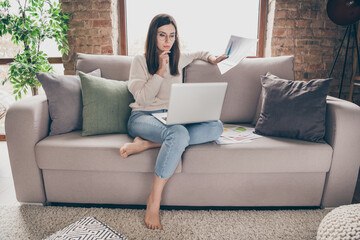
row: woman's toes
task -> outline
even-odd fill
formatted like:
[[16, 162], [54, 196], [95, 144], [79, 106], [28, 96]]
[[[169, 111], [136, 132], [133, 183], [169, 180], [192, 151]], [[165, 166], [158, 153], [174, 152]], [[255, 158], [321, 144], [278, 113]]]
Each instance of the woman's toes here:
[[128, 155], [125, 149], [123, 148], [120, 149], [120, 154], [122, 158], [127, 158], [128, 156]]

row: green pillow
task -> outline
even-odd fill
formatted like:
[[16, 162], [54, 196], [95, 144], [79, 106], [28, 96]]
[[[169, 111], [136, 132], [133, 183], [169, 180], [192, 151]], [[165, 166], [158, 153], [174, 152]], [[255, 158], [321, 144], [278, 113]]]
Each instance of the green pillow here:
[[82, 86], [83, 108], [83, 127], [82, 136], [96, 135], [100, 134], [117, 133], [127, 133], [127, 122], [131, 112], [130, 103], [134, 102], [133, 95], [129, 92], [126, 81], [111, 80], [86, 74], [82, 72], [79, 72]]

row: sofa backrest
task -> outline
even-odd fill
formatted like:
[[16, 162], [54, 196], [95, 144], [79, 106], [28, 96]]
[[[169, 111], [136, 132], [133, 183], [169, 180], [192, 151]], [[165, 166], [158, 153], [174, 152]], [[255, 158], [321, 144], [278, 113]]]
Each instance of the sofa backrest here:
[[221, 76], [217, 66], [198, 60], [187, 66], [184, 71], [184, 82], [188, 83], [203, 82], [228, 82], [228, 87], [220, 119], [226, 123], [251, 123], [255, 116], [261, 91], [261, 87], [260, 76], [269, 72], [284, 79], [294, 80], [294, 56], [283, 56], [279, 57], [259, 58], [246, 58], [239, 64]]
[[[222, 76], [216, 66], [200, 60], [196, 60], [184, 69], [184, 82], [190, 83], [195, 82], [228, 82], [228, 87], [221, 116], [221, 120], [226, 123], [251, 123], [253, 120], [257, 111], [258, 103], [261, 91], [260, 76], [269, 72], [281, 78], [285, 79], [294, 80], [294, 56], [282, 56], [280, 57], [258, 58], [247, 58]], [[90, 72], [100, 67], [102, 77], [110, 79], [124, 81], [128, 80], [131, 64], [133, 57], [116, 55], [96, 55], [77, 53], [76, 71]]]
[[81, 71], [87, 73], [99, 68], [101, 69], [101, 76], [108, 79], [126, 81], [129, 79], [130, 68], [132, 61], [133, 57], [117, 55], [97, 55], [78, 53], [76, 62], [75, 67], [75, 71]]

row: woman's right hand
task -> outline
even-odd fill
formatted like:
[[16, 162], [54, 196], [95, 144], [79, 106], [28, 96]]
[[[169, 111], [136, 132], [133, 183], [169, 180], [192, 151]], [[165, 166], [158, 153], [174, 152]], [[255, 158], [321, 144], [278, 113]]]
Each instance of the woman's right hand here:
[[159, 68], [157, 72], [157, 74], [161, 76], [162, 77], [164, 77], [164, 74], [166, 70], [167, 66], [169, 63], [169, 55], [167, 55], [171, 52], [169, 51], [163, 51], [159, 56]]

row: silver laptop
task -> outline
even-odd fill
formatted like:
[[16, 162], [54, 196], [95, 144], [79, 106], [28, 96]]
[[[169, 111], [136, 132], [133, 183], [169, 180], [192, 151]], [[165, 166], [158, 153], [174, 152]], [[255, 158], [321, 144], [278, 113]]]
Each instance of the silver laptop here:
[[154, 113], [153, 116], [166, 125], [179, 124], [195, 123], [208, 121], [219, 120], [225, 96], [228, 83], [220, 82], [216, 82], [212, 83], [186, 83], [172, 84], [170, 92], [169, 104], [167, 113]]

